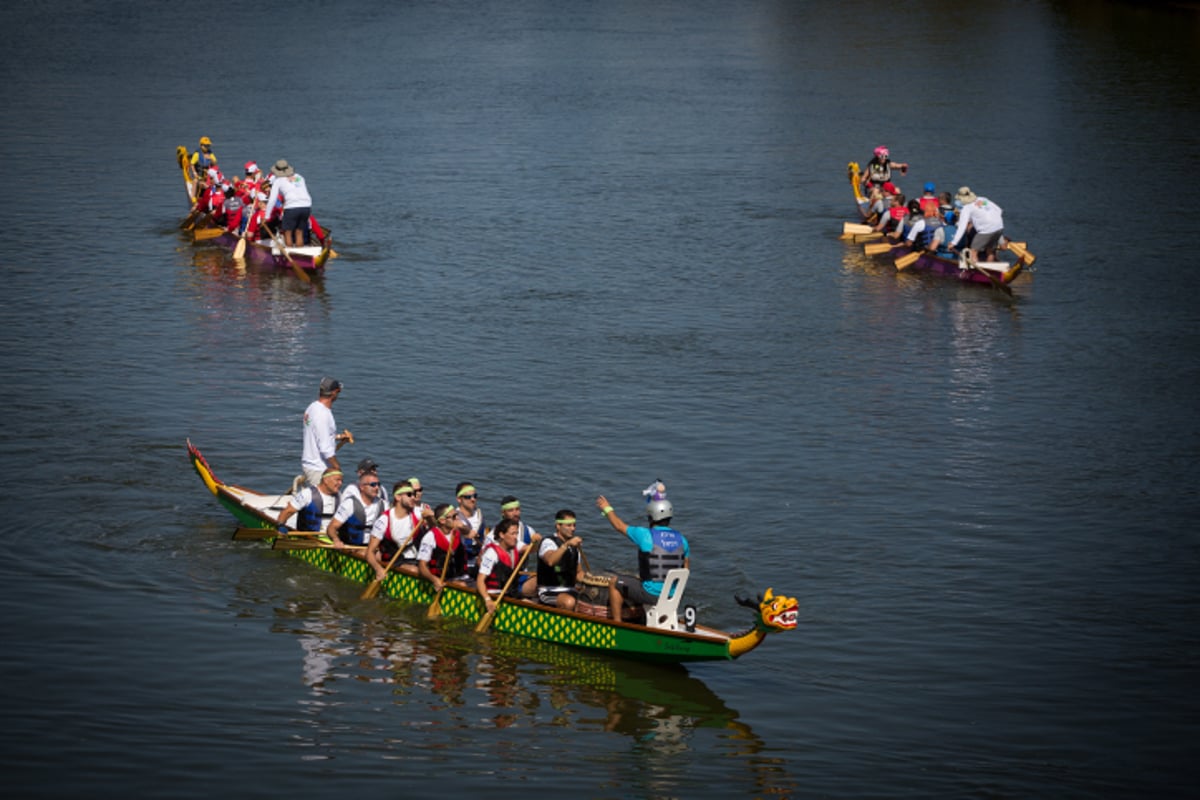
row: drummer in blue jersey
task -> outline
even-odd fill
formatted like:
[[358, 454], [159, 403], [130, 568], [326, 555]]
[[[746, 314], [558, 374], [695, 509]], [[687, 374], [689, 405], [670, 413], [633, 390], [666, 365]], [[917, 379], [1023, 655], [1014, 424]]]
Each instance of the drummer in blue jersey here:
[[609, 590], [609, 610], [613, 620], [622, 620], [621, 611], [624, 603], [642, 606], [657, 604], [668, 571], [678, 568], [689, 569], [690, 553], [687, 540], [681, 533], [670, 526], [673, 510], [672, 504], [667, 500], [664, 485], [657, 481], [645, 490], [647, 527], [626, 525], [616, 514], [604, 495], [597, 497], [596, 505], [615, 530], [626, 535], [638, 548], [639, 572], [637, 576], [618, 573]]

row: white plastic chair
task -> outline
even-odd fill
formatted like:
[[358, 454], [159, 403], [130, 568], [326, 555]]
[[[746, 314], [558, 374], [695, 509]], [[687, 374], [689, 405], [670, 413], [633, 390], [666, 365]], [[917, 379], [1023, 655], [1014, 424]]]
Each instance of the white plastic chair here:
[[677, 631], [683, 629], [678, 619], [678, 606], [690, 574], [689, 570], [685, 568], [677, 568], [669, 571], [663, 583], [663, 588], [658, 601], [655, 605], [645, 607], [646, 621], [647, 627], [666, 630]]

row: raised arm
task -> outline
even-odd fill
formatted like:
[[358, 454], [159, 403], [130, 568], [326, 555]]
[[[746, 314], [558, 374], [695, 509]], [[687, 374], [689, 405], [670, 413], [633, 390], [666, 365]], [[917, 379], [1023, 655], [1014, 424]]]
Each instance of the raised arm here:
[[611, 505], [607, 500], [605, 496], [601, 495], [596, 499], [596, 505], [600, 509], [602, 514], [616, 531], [625, 535], [628, 525], [617, 516]]

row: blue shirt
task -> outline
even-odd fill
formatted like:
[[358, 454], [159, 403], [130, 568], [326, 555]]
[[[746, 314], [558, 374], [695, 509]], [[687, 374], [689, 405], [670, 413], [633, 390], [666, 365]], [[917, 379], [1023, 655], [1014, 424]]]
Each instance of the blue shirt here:
[[[649, 553], [653, 551], [654, 545], [653, 533], [650, 528], [635, 526], [627, 526], [626, 535], [638, 548], [642, 552]], [[681, 533], [677, 539], [672, 535], [664, 538], [660, 543], [668, 552], [674, 552], [682, 546], [684, 558], [691, 556], [686, 538]], [[646, 581], [642, 582], [643, 588], [649, 593], [656, 596], [660, 595], [664, 584], [660, 581]]]

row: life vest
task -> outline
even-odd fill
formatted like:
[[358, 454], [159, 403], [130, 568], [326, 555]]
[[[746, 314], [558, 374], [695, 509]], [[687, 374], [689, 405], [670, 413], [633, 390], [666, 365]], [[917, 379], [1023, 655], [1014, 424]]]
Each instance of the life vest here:
[[441, 576], [445, 558], [447, 553], [453, 551], [450, 568], [445, 573], [447, 577], [451, 577], [464, 574], [466, 570], [466, 554], [461, 546], [461, 540], [456, 531], [452, 541], [440, 528], [435, 527], [430, 530], [434, 537], [434, 549], [429, 560], [428, 567], [433, 574]]
[[194, 152], [191, 161], [198, 171], [202, 172], [217, 165], [217, 158], [211, 151], [205, 152], [202, 148]]
[[[485, 532], [487, 528], [485, 520], [481, 511], [479, 511], [479, 524], [478, 528], [472, 526], [471, 530], [479, 535], [473, 540], [463, 537], [462, 544], [470, 563], [474, 564], [481, 550]], [[459, 507], [460, 514], [467, 524], [471, 525], [470, 519]]]
[[683, 568], [686, 560], [683, 544], [684, 539], [681, 533], [669, 527], [651, 527], [652, 548], [650, 552], [639, 551], [639, 577], [644, 581], [664, 582], [670, 569]]
[[[354, 506], [354, 512], [344, 523], [340, 530], [343, 540], [352, 545], [361, 545], [366, 544], [366, 538], [368, 533], [366, 529], [367, 509], [358, 495], [352, 495], [351, 499]], [[381, 500], [376, 499], [371, 506], [379, 505]]]
[[868, 182], [872, 184], [880, 184], [889, 182], [891, 177], [890, 164], [890, 159], [885, 159], [881, 161], [876, 157], [867, 163]]
[[938, 216], [924, 218], [924, 228], [917, 236], [917, 243], [921, 249], [927, 249], [937, 231], [943, 227], [943, 222]]
[[297, 530], [304, 531], [320, 531], [329, 517], [326, 513], [326, 495], [314, 486], [311, 491], [312, 495], [309, 503], [297, 511]]
[[539, 557], [537, 565], [537, 583], [539, 587], [574, 586], [578, 568], [579, 558], [578, 549], [574, 547], [568, 547], [558, 562], [552, 566]]
[[[406, 542], [397, 540], [392, 531], [392, 521], [397, 507], [383, 512], [385, 520], [385, 528], [380, 545], [381, 555], [385, 560], [389, 560], [399, 547]], [[405, 516], [410, 516], [411, 526], [411, 531], [416, 531], [421, 520], [415, 509]]]
[[926, 218], [935, 217], [939, 213], [940, 202], [936, 196], [922, 196], [919, 200], [921, 211]]
[[503, 588], [512, 574], [518, 558], [517, 548], [509, 555], [497, 542], [490, 542], [487, 548], [496, 551], [497, 561], [491, 572], [485, 577], [485, 585], [490, 590], [499, 590]]

